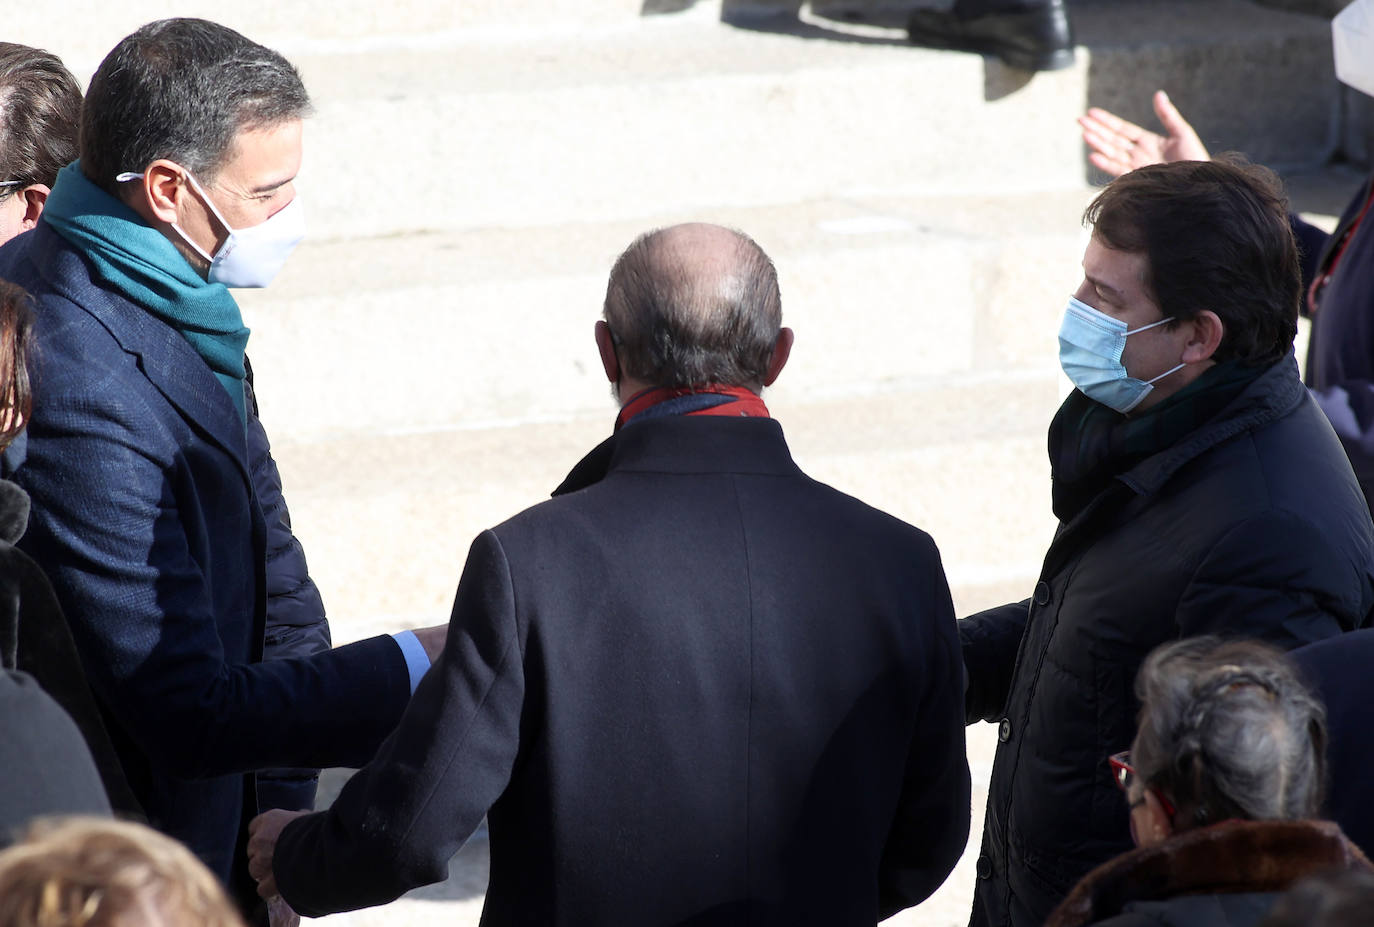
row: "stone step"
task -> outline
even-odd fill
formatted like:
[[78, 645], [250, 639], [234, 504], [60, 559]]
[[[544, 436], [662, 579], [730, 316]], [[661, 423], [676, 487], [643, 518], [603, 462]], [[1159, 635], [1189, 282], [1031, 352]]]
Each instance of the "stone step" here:
[[[1078, 221], [1091, 190], [996, 197], [858, 197], [752, 209], [728, 208], [651, 216], [643, 220], [305, 243], [271, 288], [237, 292], [254, 333], [250, 345], [263, 408], [276, 433], [302, 440], [352, 434], [401, 433], [566, 419], [606, 409], [608, 390], [590, 340], [613, 259], [641, 230], [693, 218], [732, 225], [752, 234], [777, 262], [783, 294], [784, 319], [799, 335], [789, 368], [773, 393], [794, 401], [889, 392], [906, 386], [1056, 375], [1055, 337], [1067, 293], [1077, 285], [1085, 234]], [[1363, 177], [1350, 168], [1331, 168], [1288, 180], [1295, 206], [1329, 226]]]
[[1068, 292], [1077, 284], [1084, 236], [1078, 221], [1088, 193], [1076, 190], [1016, 197], [878, 197], [817, 201], [788, 206], [659, 215], [640, 221], [305, 243], [271, 289], [239, 292], [253, 336], [249, 346], [264, 410], [276, 433], [308, 438], [476, 427], [491, 423], [560, 420], [608, 408], [608, 388], [591, 340], [613, 258], [647, 227], [695, 218], [730, 224], [753, 234], [779, 267], [785, 321], [799, 336], [788, 370], [776, 388], [777, 397], [802, 400], [888, 391], [907, 385], [1055, 373], [1056, 331]]
[[[314, 235], [326, 239], [479, 228], [543, 226], [618, 220], [720, 207], [746, 207], [875, 193], [915, 195], [999, 195], [1082, 187], [1088, 174], [1073, 119], [1089, 104], [1105, 105], [1146, 119], [1149, 91], [1164, 85], [1217, 150], [1237, 148], [1268, 164], [1321, 164], [1337, 148], [1342, 123], [1338, 88], [1331, 75], [1329, 30], [1320, 19], [1253, 6], [1246, 0], [1133, 0], [1074, 9], [1082, 51], [1074, 68], [1032, 76], [975, 55], [912, 48], [893, 24], [859, 25], [817, 16], [723, 24], [708, 3], [686, 14], [625, 18], [625, 7], [596, 2], [577, 19], [547, 24], [534, 14], [534, 0], [517, 2], [508, 28], [486, 28], [452, 11], [413, 19], [357, 4], [325, 17], [302, 2], [248, 7], [235, 22], [266, 38], [280, 27], [294, 30], [282, 45], [300, 67], [319, 105], [307, 135], [307, 161], [301, 184]], [[8, 34], [64, 52], [100, 29], [98, 15], [74, 31], [44, 6], [43, 20]], [[380, 32], [346, 24], [388, 17]], [[1264, 100], [1264, 118], [1256, 118], [1255, 100]], [[123, 26], [99, 41], [111, 45]]]
[[[307, 184], [312, 220], [325, 236], [341, 236], [478, 227], [546, 225], [636, 217], [713, 206], [750, 206], [874, 192], [984, 195], [1081, 187], [1088, 175], [1074, 120], [1089, 103], [1146, 118], [1150, 91], [1165, 85], [1217, 150], [1238, 149], [1267, 164], [1310, 165], [1324, 162], [1338, 145], [1338, 88], [1331, 76], [1329, 29], [1319, 19], [1254, 7], [1245, 0], [1136, 0], [1117, 7], [1084, 7], [1076, 19], [1085, 50], [1073, 69], [1032, 76], [973, 55], [917, 49], [907, 44], [900, 29], [777, 21], [741, 29], [703, 18], [648, 17], [633, 26], [549, 40], [468, 43], [385, 52], [301, 55], [298, 60], [320, 104], [310, 131]], [[1265, 100], [1266, 119], [1253, 118], [1255, 99]]]
[[318, 46], [366, 48], [484, 38], [498, 39], [509, 34], [571, 34], [583, 29], [610, 28], [638, 22], [644, 0], [463, 0], [451, 3], [405, 0], [384, 4], [361, 0], [242, 0], [231, 5], [204, 0], [142, 0], [114, 4], [101, 0], [52, 0], [42, 4], [15, 5], [7, 11], [6, 40], [48, 48], [61, 54], [73, 69], [86, 78], [119, 39], [149, 21], [172, 16], [199, 17], [221, 22], [270, 47], [291, 53]]

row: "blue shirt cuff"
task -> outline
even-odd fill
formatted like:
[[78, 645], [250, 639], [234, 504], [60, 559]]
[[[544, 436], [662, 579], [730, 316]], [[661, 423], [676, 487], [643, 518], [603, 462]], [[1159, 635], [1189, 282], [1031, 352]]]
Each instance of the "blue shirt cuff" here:
[[408, 630], [391, 635], [404, 655], [410, 679], [410, 690], [413, 695], [421, 679], [430, 668], [431, 663], [421, 643], [412, 631]]

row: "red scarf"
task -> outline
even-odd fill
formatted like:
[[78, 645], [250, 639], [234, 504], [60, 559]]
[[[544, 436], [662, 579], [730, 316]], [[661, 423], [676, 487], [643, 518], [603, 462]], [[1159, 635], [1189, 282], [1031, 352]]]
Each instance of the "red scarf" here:
[[644, 419], [680, 415], [713, 415], [718, 416], [771, 417], [761, 397], [748, 388], [714, 384], [692, 387], [655, 387], [644, 390], [631, 397], [622, 407], [615, 423], [615, 431], [642, 414]]
[[1347, 249], [1374, 202], [1374, 184], [1373, 184], [1361, 210], [1345, 231], [1331, 258], [1324, 267], [1319, 267], [1307, 291], [1307, 303], [1309, 315], [1317, 312], [1321, 292], [1334, 275]]

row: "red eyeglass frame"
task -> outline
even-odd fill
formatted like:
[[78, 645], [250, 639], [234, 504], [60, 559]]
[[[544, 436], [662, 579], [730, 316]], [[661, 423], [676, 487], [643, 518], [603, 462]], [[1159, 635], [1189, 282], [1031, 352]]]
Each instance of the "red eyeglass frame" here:
[[[1110, 756], [1108, 760], [1114, 782], [1123, 793], [1128, 795], [1131, 784], [1139, 775], [1130, 762], [1130, 751], [1124, 751]], [[1157, 789], [1146, 786], [1147, 790], [1153, 793], [1168, 817], [1172, 821], [1177, 812], [1172, 803]]]

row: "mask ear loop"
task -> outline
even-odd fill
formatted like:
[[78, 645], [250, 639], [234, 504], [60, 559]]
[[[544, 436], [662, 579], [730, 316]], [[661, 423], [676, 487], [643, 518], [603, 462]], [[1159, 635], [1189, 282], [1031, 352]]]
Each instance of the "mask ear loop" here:
[[[226, 230], [228, 234], [232, 235], [234, 231], [190, 172], [186, 171], [185, 176], [190, 185], [206, 205], [210, 211]], [[202, 248], [181, 228], [179, 224], [174, 222], [171, 226], [188, 246], [208, 262], [213, 263], [215, 258]], [[120, 183], [144, 179], [144, 172], [122, 172], [116, 175], [115, 180]]]
[[1145, 382], [1147, 385], [1151, 385], [1188, 365], [1185, 363], [1179, 363], [1177, 366]]
[[1152, 323], [1148, 324], [1133, 330], [1129, 330], [1125, 332], [1126, 336], [1132, 335], [1141, 332], [1166, 324], [1175, 320], [1171, 317], [1167, 317]]
[[[1153, 323], [1125, 332], [1127, 336], [1160, 326], [1173, 321], [1172, 317], [1167, 317]], [[1176, 366], [1147, 381], [1144, 381], [1147, 385], [1151, 385], [1188, 365], [1185, 363], [1181, 362]]]

